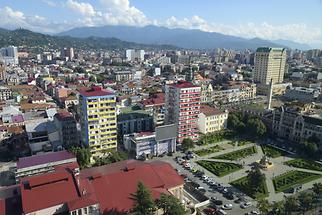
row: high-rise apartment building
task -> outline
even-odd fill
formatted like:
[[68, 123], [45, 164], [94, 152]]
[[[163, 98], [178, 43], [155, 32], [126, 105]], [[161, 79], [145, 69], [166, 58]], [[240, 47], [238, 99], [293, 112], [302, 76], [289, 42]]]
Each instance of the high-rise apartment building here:
[[6, 74], [5, 67], [5, 63], [1, 58], [1, 54], [0, 56], [0, 82], [5, 80]]
[[85, 90], [80, 91], [79, 103], [80, 107], [81, 125], [81, 129], [82, 141], [84, 145], [89, 146], [93, 157], [98, 157], [105, 156], [108, 150], [112, 150], [116, 149], [117, 145], [117, 134], [116, 111], [116, 97], [114, 92], [102, 89], [102, 88], [94, 85], [91, 89]]
[[5, 47], [0, 49], [0, 54], [2, 57], [6, 65], [13, 64], [15, 65], [19, 63], [18, 56], [18, 51], [17, 47], [13, 46], [8, 46], [10, 47]]
[[138, 50], [128, 49], [130, 50], [126, 50], [126, 57], [127, 61], [135, 61], [140, 62], [144, 61], [145, 51], [143, 50]]
[[184, 138], [190, 138], [196, 142], [198, 138], [198, 116], [200, 112], [200, 97], [201, 87], [196, 86], [189, 82], [179, 81], [178, 83], [166, 85], [165, 110], [166, 120], [166, 124], [175, 124], [177, 127], [177, 140], [180, 144]]
[[68, 58], [69, 62], [70, 61], [74, 59], [74, 49], [71, 47], [67, 47], [69, 48], [63, 48], [61, 51], [61, 57]]
[[255, 57], [255, 62], [254, 81], [258, 83], [268, 85], [272, 79], [273, 83], [273, 84], [278, 83], [282, 83], [283, 81], [285, 71], [286, 57], [286, 49], [284, 48], [277, 48], [261, 47], [256, 50]]

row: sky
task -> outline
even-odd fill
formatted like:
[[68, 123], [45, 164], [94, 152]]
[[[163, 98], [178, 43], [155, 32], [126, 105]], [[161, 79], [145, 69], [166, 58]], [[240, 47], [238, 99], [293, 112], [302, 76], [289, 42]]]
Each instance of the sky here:
[[199, 29], [204, 31], [215, 32], [248, 38], [252, 38], [257, 37], [270, 40], [283, 39], [290, 40], [301, 43], [305, 43], [315, 48], [322, 48], [322, 0], [0, 0], [0, 27], [11, 29], [19, 28], [20, 27], [39, 32], [53, 34], [68, 30], [77, 27], [88, 26], [121, 25], [140, 26], [153, 25], [164, 26], [170, 28]]

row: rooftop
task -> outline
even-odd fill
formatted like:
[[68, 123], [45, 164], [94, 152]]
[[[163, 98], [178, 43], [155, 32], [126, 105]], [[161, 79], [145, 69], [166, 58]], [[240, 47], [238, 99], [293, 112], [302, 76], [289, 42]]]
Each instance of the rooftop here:
[[19, 159], [17, 163], [17, 169], [29, 167], [43, 164], [60, 161], [70, 159], [75, 158], [75, 156], [67, 151], [60, 151], [58, 152], [53, 152], [37, 155], [32, 156], [28, 157], [24, 157], [20, 158]]
[[170, 194], [168, 190], [175, 187], [183, 186], [184, 182], [181, 176], [174, 170], [170, 164], [159, 161], [154, 161], [149, 163], [133, 160], [127, 160], [103, 166], [90, 168], [82, 170], [78, 176], [73, 173], [71, 168], [59, 169], [54, 172], [48, 173], [43, 175], [26, 178], [20, 184], [22, 196], [23, 212], [28, 213], [58, 205], [65, 204], [69, 210], [75, 210], [84, 206], [99, 203], [100, 207], [100, 214], [105, 214], [111, 211], [118, 212], [127, 212], [131, 210], [133, 206], [133, 201], [130, 196], [136, 191], [138, 182], [140, 181], [151, 190], [153, 199], [159, 198], [161, 193]]
[[187, 88], [198, 87], [196, 86], [190, 82], [184, 81], [178, 81], [177, 83], [171, 84], [169, 85], [176, 88]]
[[224, 114], [224, 112], [216, 108], [206, 105], [201, 105], [200, 110], [200, 112], [206, 115], [206, 116], [210, 116]]
[[84, 89], [80, 90], [80, 94], [85, 97], [90, 97], [103, 96], [114, 95], [114, 92], [103, 89], [101, 87], [97, 86], [93, 86], [89, 89]]

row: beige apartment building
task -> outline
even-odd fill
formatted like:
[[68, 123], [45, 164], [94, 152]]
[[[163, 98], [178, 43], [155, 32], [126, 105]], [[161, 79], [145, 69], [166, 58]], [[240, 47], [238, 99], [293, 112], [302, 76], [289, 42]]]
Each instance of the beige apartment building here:
[[254, 81], [257, 83], [263, 84], [265, 85], [269, 84], [272, 79], [273, 83], [273, 84], [278, 83], [282, 83], [283, 81], [285, 71], [286, 57], [286, 49], [284, 48], [275, 48], [265, 47], [261, 47], [256, 50], [255, 56], [255, 60]]

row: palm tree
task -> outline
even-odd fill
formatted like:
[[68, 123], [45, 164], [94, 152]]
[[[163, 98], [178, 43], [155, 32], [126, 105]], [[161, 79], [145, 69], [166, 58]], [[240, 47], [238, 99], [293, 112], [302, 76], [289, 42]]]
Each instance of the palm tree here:
[[268, 200], [264, 199], [260, 199], [257, 204], [257, 208], [259, 209], [262, 214], [266, 214], [270, 211], [271, 207], [270, 202], [269, 204]]
[[280, 201], [278, 202], [274, 202], [272, 205], [272, 214], [277, 215], [284, 215], [285, 213], [285, 205], [284, 201]]
[[290, 215], [292, 214], [292, 211], [296, 211], [298, 208], [298, 200], [293, 196], [289, 196], [291, 197], [286, 198], [285, 203], [285, 211], [287, 215], [289, 214]]
[[313, 202], [314, 200], [313, 195], [312, 193], [304, 192], [305, 193], [300, 193], [299, 197], [298, 197], [300, 204], [301, 208], [303, 211], [307, 211], [308, 209], [312, 208]]

